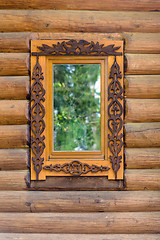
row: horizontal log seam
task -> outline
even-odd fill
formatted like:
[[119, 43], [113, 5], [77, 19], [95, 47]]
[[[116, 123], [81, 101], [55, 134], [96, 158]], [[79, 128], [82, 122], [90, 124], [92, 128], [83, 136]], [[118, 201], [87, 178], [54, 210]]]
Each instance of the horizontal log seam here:
[[59, 10], [84, 10], [105, 11], [160, 11], [160, 4], [158, 0], [154, 0], [150, 1], [144, 0], [137, 1], [133, 0], [115, 0], [109, 1], [101, 0], [98, 2], [95, 0], [90, 0], [86, 2], [85, 0], [78, 0], [75, 2], [71, 0], [66, 0], [65, 2], [61, 0], [50, 0], [46, 1], [38, 0], [34, 0], [25, 2], [21, 0], [18, 1], [16, 0], [14, 2], [10, 0], [1, 0], [0, 3], [0, 9], [45, 9], [50, 10], [48, 9]]

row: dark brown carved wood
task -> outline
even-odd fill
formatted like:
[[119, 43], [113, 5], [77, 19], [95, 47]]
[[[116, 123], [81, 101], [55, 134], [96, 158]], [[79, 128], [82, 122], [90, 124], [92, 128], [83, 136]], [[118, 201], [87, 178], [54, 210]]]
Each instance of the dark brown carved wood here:
[[111, 133], [112, 134], [108, 134], [108, 145], [112, 155], [109, 156], [110, 160], [112, 164], [112, 167], [115, 173], [115, 179], [117, 179], [117, 173], [120, 167], [122, 156], [120, 155], [119, 154], [123, 145], [123, 140], [122, 142], [123, 135], [121, 132], [123, 124], [122, 113], [123, 115], [123, 109], [121, 104], [119, 100], [123, 100], [123, 89], [119, 80], [117, 80], [122, 78], [122, 76], [120, 70], [120, 68], [117, 62], [115, 56], [115, 60], [111, 68], [109, 79], [112, 79], [109, 85], [108, 90], [108, 101], [112, 100], [111, 101], [108, 107], [108, 113], [109, 117], [108, 122], [108, 127]]
[[[123, 99], [123, 87], [119, 80], [123, 78], [116, 57], [122, 55], [122, 52], [115, 52], [121, 47], [114, 47], [114, 44], [106, 46], [103, 44], [100, 45], [99, 42], [94, 43], [93, 41], [89, 42], [84, 40], [76, 41], [78, 40], [69, 40], [68, 42], [64, 41], [56, 44], [52, 44], [52, 47], [42, 43], [42, 47], [38, 46], [36, 47], [42, 52], [32, 52], [32, 55], [37, 57], [37, 61], [34, 67], [33, 71], [32, 80], [34, 81], [31, 90], [31, 128], [32, 132], [31, 141], [31, 146], [33, 154], [32, 159], [34, 165], [34, 169], [36, 173], [36, 179], [39, 180], [39, 174], [42, 170], [42, 166], [44, 163], [44, 158], [42, 155], [44, 151], [45, 147], [44, 139], [45, 139], [44, 133], [45, 127], [44, 117], [45, 115], [45, 109], [43, 105], [45, 93], [45, 89], [43, 87], [42, 80], [44, 79], [42, 69], [39, 63], [39, 56], [60, 55], [80, 55], [87, 56], [85, 55], [96, 56], [109, 56], [107, 55], [115, 56], [115, 60], [111, 68], [109, 78], [110, 80], [108, 88], [108, 103], [109, 101], [108, 110], [108, 132], [109, 130], [108, 139], [108, 147], [111, 153], [109, 156], [110, 161], [112, 165], [112, 168], [115, 174], [115, 179], [117, 179], [117, 173], [120, 168], [120, 163], [122, 162], [122, 158], [123, 134], [123, 107], [121, 103]], [[106, 166], [89, 165], [89, 164], [75, 160], [75, 161], [63, 163], [64, 164], [52, 164], [44, 166], [43, 169], [50, 171], [63, 172], [70, 175], [75, 176], [80, 176], [89, 172], [95, 173], [101, 171], [108, 171], [110, 168]]]
[[64, 55], [91, 55], [95, 56], [102, 55], [122, 55], [122, 53], [120, 52], [115, 52], [121, 47], [114, 47], [114, 44], [106, 46], [103, 44], [100, 45], [99, 42], [94, 43], [93, 41], [89, 42], [84, 40], [77, 41], [72, 39], [73, 40], [65, 41], [64, 41], [60, 43], [59, 42], [56, 44], [52, 44], [52, 47], [45, 44], [42, 44], [42, 47], [38, 46], [38, 49], [42, 51], [40, 52], [33, 52], [32, 55], [37, 55], [37, 54], [42, 56], [49, 55], [57, 55], [55, 56]]
[[66, 174], [70, 174], [74, 176], [79, 176], [83, 174], [87, 174], [89, 172], [95, 173], [101, 171], [108, 171], [110, 168], [106, 166], [99, 166], [92, 164], [94, 165], [88, 165], [90, 164], [83, 163], [79, 161], [73, 161], [69, 163], [51, 165], [43, 167], [46, 170], [54, 171], [58, 172], [62, 171], [66, 173]]
[[45, 137], [43, 133], [45, 128], [44, 115], [45, 117], [45, 109], [43, 105], [43, 103], [45, 100], [44, 96], [45, 94], [45, 90], [41, 81], [44, 79], [42, 69], [39, 63], [39, 56], [37, 56], [37, 61], [35, 66], [34, 66], [32, 78], [33, 82], [31, 89], [31, 128], [32, 132], [31, 137], [31, 146], [34, 156], [32, 159], [36, 173], [37, 179], [38, 181], [40, 171], [42, 170], [42, 166], [44, 159], [44, 158], [40, 156], [44, 153], [45, 145], [44, 141]]

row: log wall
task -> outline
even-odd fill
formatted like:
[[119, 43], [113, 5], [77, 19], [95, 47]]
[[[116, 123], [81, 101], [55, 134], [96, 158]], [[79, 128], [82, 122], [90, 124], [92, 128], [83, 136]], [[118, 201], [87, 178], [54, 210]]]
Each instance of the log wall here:
[[[81, 239], [92, 240], [96, 239], [149, 240], [159, 240], [160, 234], [160, 121], [160, 1], [136, 0], [114, 0], [110, 1], [100, 0], [79, 0], [75, 1], [69, 0], [31, 0], [27, 1], [17, 0], [0, 0], [0, 104], [0, 239], [41, 239], [74, 240]], [[30, 175], [29, 171], [30, 161], [29, 96], [30, 80], [30, 40], [35, 39], [82, 39], [89, 38], [93, 40], [105, 39], [124, 40], [125, 62], [124, 66], [125, 74], [124, 84], [125, 92], [125, 118], [124, 122], [125, 134], [125, 168], [123, 181], [109, 181], [102, 177], [50, 178], [45, 181], [30, 183]]]

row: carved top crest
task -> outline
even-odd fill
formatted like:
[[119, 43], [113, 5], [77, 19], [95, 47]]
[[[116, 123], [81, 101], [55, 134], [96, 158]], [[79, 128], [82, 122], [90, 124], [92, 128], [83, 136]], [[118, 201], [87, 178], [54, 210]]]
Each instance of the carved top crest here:
[[52, 44], [52, 46], [46, 45], [47, 44], [42, 44], [42, 46], [38, 46], [37, 48], [42, 51], [40, 52], [33, 52], [32, 55], [38, 55], [42, 56], [49, 55], [53, 55], [57, 56], [64, 55], [91, 55], [95, 56], [100, 55], [114, 55], [114, 56], [118, 55], [122, 55], [122, 53], [120, 52], [115, 52], [121, 47], [119, 46], [115, 47], [115, 44], [104, 46], [104, 44], [99, 44], [99, 42], [96, 42], [96, 43], [92, 41], [90, 42], [83, 40], [78, 41], [76, 40], [68, 40], [70, 41], [57, 42], [57, 44]]

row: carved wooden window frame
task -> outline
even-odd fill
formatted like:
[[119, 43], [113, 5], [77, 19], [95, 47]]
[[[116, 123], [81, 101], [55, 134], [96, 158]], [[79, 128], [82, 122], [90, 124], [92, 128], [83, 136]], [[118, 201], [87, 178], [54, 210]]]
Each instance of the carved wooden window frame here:
[[[105, 40], [97, 42], [93, 41], [78, 40], [74, 40], [32, 40], [31, 43], [31, 180], [45, 180], [47, 176], [104, 176], [109, 178], [107, 179], [123, 179], [123, 41], [111, 41]], [[51, 130], [52, 112], [51, 114], [52, 90], [51, 81], [48, 79], [53, 79], [51, 69], [54, 62], [65, 62], [69, 63], [75, 61], [73, 60], [88, 62], [98, 62], [102, 63], [106, 77], [104, 77], [104, 88], [106, 99], [104, 101], [109, 104], [104, 104], [104, 120], [105, 124], [101, 128], [103, 127], [105, 142], [105, 158], [100, 160], [95, 156], [91, 154], [88, 159], [84, 159], [81, 153], [77, 152], [77, 157], [73, 154], [66, 155], [63, 157], [54, 157], [51, 152], [53, 139], [53, 131]]]

